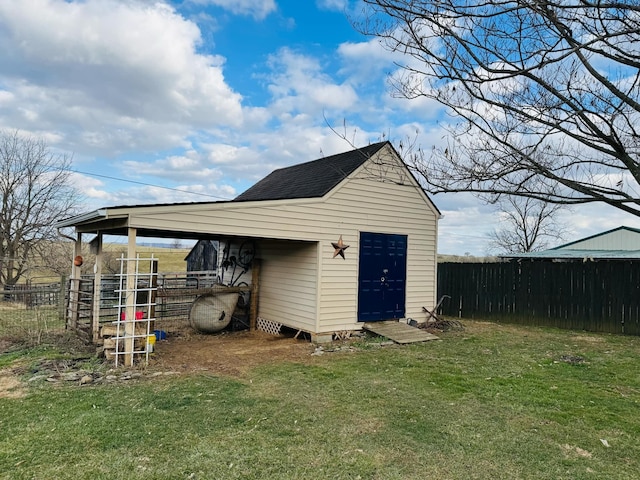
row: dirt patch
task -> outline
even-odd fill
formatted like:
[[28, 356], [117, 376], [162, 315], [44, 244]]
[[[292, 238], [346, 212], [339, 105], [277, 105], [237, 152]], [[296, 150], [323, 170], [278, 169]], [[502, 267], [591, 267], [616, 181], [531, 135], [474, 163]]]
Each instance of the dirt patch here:
[[24, 397], [25, 393], [22, 388], [22, 384], [19, 379], [12, 375], [5, 372], [0, 371], [0, 398], [12, 398], [12, 399]]
[[579, 447], [567, 444], [563, 444], [561, 448], [567, 457], [575, 456], [583, 458], [592, 458], [592, 453]]
[[242, 331], [210, 335], [192, 335], [185, 337], [173, 337], [157, 342], [149, 366], [153, 369], [157, 369], [184, 372], [198, 372], [207, 371], [215, 374], [238, 377], [243, 375], [250, 369], [261, 365], [288, 362], [310, 362], [315, 348], [309, 341], [283, 336], [276, 336], [258, 331]]
[[595, 335], [575, 335], [570, 338], [575, 341], [581, 341], [587, 343], [603, 343], [606, 339], [600, 335], [601, 336]]
[[570, 355], [563, 355], [561, 356], [560, 357], [560, 361], [574, 365], [577, 365], [585, 363], [585, 358], [580, 356]]

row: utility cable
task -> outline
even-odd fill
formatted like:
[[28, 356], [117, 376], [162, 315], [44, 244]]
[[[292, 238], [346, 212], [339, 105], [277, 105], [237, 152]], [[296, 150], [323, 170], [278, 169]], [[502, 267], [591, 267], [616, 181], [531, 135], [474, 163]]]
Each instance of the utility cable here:
[[214, 198], [220, 200], [230, 200], [232, 199], [213, 195], [196, 192], [175, 188], [169, 187], [133, 180], [129, 180], [111, 176], [101, 174], [86, 172], [75, 169], [68, 169], [68, 171], [79, 174], [108, 179], [123, 182], [135, 184], [145, 186], [169, 190], [181, 193], [202, 196], [210, 198]]

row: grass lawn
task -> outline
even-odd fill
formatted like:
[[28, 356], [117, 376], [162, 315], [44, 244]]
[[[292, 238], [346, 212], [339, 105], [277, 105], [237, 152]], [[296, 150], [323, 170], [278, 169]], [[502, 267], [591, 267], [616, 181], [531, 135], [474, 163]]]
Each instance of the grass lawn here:
[[407, 346], [373, 347], [372, 343], [360, 340], [355, 351], [312, 356], [307, 362], [262, 366], [237, 379], [201, 374], [185, 376], [158, 376], [107, 385], [50, 384], [44, 381], [27, 382], [33, 360], [49, 351], [0, 353], [0, 368], [22, 373], [22, 398], [0, 398], [0, 478], [17, 479], [501, 479], [632, 479], [640, 476], [640, 338], [468, 322], [466, 331], [442, 334], [443, 341]]

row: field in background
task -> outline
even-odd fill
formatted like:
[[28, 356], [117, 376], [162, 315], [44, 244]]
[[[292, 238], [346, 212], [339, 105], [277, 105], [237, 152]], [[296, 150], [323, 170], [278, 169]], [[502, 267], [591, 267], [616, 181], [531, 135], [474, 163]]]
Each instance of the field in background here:
[[[47, 284], [60, 281], [62, 275], [68, 276], [71, 270], [73, 255], [73, 242], [52, 242], [46, 249], [47, 253], [44, 260], [36, 259], [31, 259], [27, 275], [20, 280], [18, 284]], [[192, 247], [172, 248], [168, 243], [165, 247], [155, 246], [137, 246], [136, 250], [140, 257], [148, 257], [152, 254], [159, 259], [159, 266], [160, 272], [186, 272], [186, 263], [185, 259]], [[103, 247], [104, 254], [103, 267], [106, 271], [114, 273], [120, 268], [117, 260], [122, 254], [126, 254], [126, 245], [122, 243], [105, 243]], [[89, 253], [87, 244], [82, 255], [85, 259], [82, 274], [92, 274], [95, 261], [95, 256]]]
[[[186, 263], [185, 258], [191, 250], [190, 248], [152, 247], [146, 246], [136, 246], [136, 253], [142, 258], [148, 258], [152, 255], [158, 259], [158, 267], [160, 273], [186, 272]], [[122, 253], [126, 254], [126, 246], [120, 244], [111, 243], [103, 245], [105, 251], [115, 255], [116, 259]]]

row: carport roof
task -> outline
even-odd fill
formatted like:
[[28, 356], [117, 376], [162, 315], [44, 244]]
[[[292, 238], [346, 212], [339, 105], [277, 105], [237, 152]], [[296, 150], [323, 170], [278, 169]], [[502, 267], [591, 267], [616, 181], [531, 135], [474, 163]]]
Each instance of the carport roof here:
[[[55, 224], [56, 228], [76, 227], [80, 231], [101, 231], [119, 235], [125, 234], [131, 209], [144, 209], [158, 207], [233, 204], [238, 202], [319, 198], [328, 193], [389, 142], [384, 141], [346, 152], [276, 170], [234, 199], [225, 201], [151, 204], [127, 205], [106, 207], [61, 220]], [[138, 235], [156, 237], [175, 236], [175, 232], [168, 232], [157, 230], [140, 230]], [[182, 232], [182, 236], [195, 239], [208, 238], [205, 234]]]

